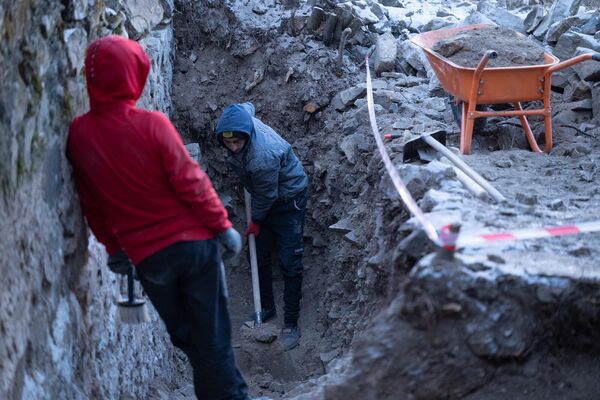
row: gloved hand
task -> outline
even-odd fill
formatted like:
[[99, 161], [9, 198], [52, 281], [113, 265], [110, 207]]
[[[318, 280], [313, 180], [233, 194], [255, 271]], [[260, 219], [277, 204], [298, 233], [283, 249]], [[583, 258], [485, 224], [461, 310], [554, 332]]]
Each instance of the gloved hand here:
[[109, 255], [107, 265], [112, 272], [118, 274], [126, 275], [133, 266], [128, 256], [123, 250], [113, 255]]
[[253, 222], [251, 222], [247, 230], [246, 231], [244, 236], [247, 237], [251, 234], [255, 234], [254, 235], [256, 238], [260, 233], [260, 224]]
[[216, 235], [217, 241], [218, 239], [225, 249], [225, 251], [222, 256], [223, 259], [228, 259], [236, 255], [241, 251], [242, 245], [241, 237], [239, 233], [233, 228], [229, 228], [223, 232]]

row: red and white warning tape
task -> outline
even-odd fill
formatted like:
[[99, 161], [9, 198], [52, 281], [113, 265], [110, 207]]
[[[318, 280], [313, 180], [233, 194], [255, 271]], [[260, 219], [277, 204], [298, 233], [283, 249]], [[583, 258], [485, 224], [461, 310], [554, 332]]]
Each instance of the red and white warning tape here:
[[546, 238], [560, 236], [600, 231], [600, 221], [589, 222], [567, 225], [518, 230], [492, 233], [460, 234], [456, 241], [456, 248], [487, 246], [499, 242], [518, 241], [530, 239]]
[[426, 217], [406, 187], [388, 154], [386, 150], [378, 128], [375, 116], [373, 96], [368, 57], [366, 59], [367, 96], [367, 100], [369, 116], [372, 131], [376, 141], [378, 149], [392, 181], [402, 200], [411, 213], [419, 222], [422, 226], [426, 234], [430, 240], [439, 246], [443, 245], [433, 224]]
[[458, 248], [487, 246], [501, 242], [516, 241], [544, 238], [600, 231], [600, 221], [587, 222], [568, 225], [546, 227], [491, 233], [457, 233], [448, 225], [442, 227], [439, 232], [419, 207], [405, 185], [387, 153], [376, 122], [371, 79], [370, 74], [369, 61], [367, 56], [366, 63], [367, 102], [371, 127], [379, 151], [389, 175], [404, 204], [421, 225], [429, 239], [436, 245], [449, 250], [454, 250]]

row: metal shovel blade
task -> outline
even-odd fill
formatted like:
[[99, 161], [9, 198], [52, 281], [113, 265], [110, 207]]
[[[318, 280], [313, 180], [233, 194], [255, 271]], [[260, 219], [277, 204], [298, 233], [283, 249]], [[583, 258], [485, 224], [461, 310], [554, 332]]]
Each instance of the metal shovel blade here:
[[430, 162], [436, 159], [437, 159], [438, 155], [437, 151], [431, 147], [427, 148], [422, 147], [417, 149], [418, 154], [418, 158], [422, 161], [426, 162]]
[[[444, 129], [431, 132], [425, 133], [418, 136], [411, 140], [406, 141], [403, 148], [403, 162], [407, 162], [420, 159], [420, 160], [428, 162], [432, 160], [429, 150], [431, 148], [423, 139], [424, 136], [430, 136], [432, 137], [445, 146], [447, 133]], [[423, 159], [420, 155], [423, 154]]]

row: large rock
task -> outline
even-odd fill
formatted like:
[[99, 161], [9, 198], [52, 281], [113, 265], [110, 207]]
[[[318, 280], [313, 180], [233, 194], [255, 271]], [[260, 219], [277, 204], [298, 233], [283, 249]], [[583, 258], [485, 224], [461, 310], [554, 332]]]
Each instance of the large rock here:
[[551, 25], [576, 13], [581, 2], [581, 0], [556, 0], [551, 7], [549, 12], [532, 34], [539, 39], [543, 39]]
[[[589, 289], [587, 283], [545, 273], [533, 276], [513, 266], [519, 262], [506, 262], [498, 256], [458, 257], [451, 262], [444, 262], [442, 257], [431, 254], [423, 258], [410, 271], [395, 299], [378, 315], [365, 333], [355, 343], [351, 363], [343, 377], [327, 384], [324, 398], [331, 400], [353, 399], [358, 392], [365, 399], [391, 400], [400, 399], [427, 399], [494, 398], [515, 377], [519, 382], [518, 393], [542, 393], [544, 398], [554, 398], [561, 385], [541, 389], [539, 383], [529, 379], [521, 379], [526, 372], [536, 376], [550, 374], [556, 369], [545, 354], [542, 358], [527, 354], [532, 345], [536, 344], [538, 353], [574, 344], [571, 318], [575, 315], [595, 327], [585, 331], [585, 340], [596, 343], [597, 315], [593, 306], [580, 310], [579, 302], [586, 298]], [[592, 354], [575, 351], [580, 362], [594, 362], [598, 350], [595, 346]], [[581, 377], [586, 382], [582, 387], [594, 387], [598, 374], [594, 371]], [[552, 338], [543, 343], [537, 342], [540, 332], [552, 332]], [[579, 387], [570, 392], [576, 397]], [[506, 393], [497, 398], [507, 398]]]
[[429, 74], [428, 72], [431, 68], [421, 48], [415, 45], [409, 40], [405, 40], [399, 44], [398, 49], [398, 55], [400, 66], [405, 65], [409, 66], [417, 71]]
[[593, 35], [600, 31], [600, 9], [597, 9], [583, 25], [581, 26], [580, 31], [581, 33]]
[[553, 51], [554, 55], [561, 60], [565, 60], [572, 57], [578, 47], [590, 49], [596, 51], [600, 51], [600, 42], [589, 35], [582, 34], [575, 32], [566, 32], [559, 39]]
[[583, 19], [577, 16], [572, 16], [559, 21], [558, 21], [551, 26], [548, 31], [546, 35], [546, 41], [549, 43], [556, 43], [564, 33], [570, 30], [574, 27], [579, 26], [583, 21]]
[[130, 0], [125, 3], [125, 13], [128, 18], [126, 25], [128, 31], [129, 37], [137, 39], [145, 35], [162, 22], [165, 15], [165, 10], [163, 7], [163, 2], [159, 0]]
[[378, 37], [376, 47], [374, 58], [374, 63], [375, 71], [378, 76], [383, 72], [393, 71], [395, 67], [397, 52], [397, 45], [395, 37], [390, 33], [386, 33]]
[[356, 86], [345, 90], [337, 94], [331, 101], [331, 105], [338, 111], [342, 111], [352, 105], [356, 99], [360, 98], [365, 96], [366, 92], [366, 87], [363, 83]]
[[526, 33], [532, 33], [536, 29], [547, 14], [546, 8], [540, 5], [535, 5], [526, 17], [523, 23], [523, 26]]
[[367, 152], [371, 149], [370, 138], [362, 134], [356, 133], [344, 137], [339, 146], [341, 151], [343, 152], [347, 159], [351, 164], [357, 163], [360, 157], [361, 153]]
[[[361, 83], [353, 87], [340, 92], [334, 96], [331, 100], [330, 104], [338, 111], [342, 111], [348, 108], [354, 104], [356, 100], [365, 97], [366, 93], [366, 83]], [[372, 82], [372, 87], [374, 91], [381, 89], [387, 89], [387, 84], [385, 80], [381, 79], [373, 79]]]
[[562, 91], [572, 82], [577, 81], [578, 77], [572, 68], [568, 68], [559, 71], [553, 74], [551, 78], [551, 86], [560, 90], [557, 91]]
[[478, 11], [480, 12], [500, 26], [506, 27], [518, 32], [525, 32], [524, 27], [524, 22], [522, 18], [510, 12], [505, 9], [499, 7], [495, 7], [486, 2], [478, 2]]
[[397, 7], [399, 8], [404, 7], [400, 0], [381, 0], [380, 3], [385, 6], [392, 7]]
[[593, 119], [596, 124], [600, 125], [600, 82], [597, 82], [592, 88], [592, 107]]
[[382, 89], [384, 90], [379, 90], [375, 91], [373, 95], [374, 103], [382, 106], [386, 111], [390, 111], [392, 109], [392, 105], [401, 103], [406, 100], [400, 93], [392, 90], [388, 90]]
[[67, 51], [67, 55], [73, 76], [79, 74], [84, 64], [87, 45], [87, 32], [80, 27], [75, 27], [77, 28], [65, 29], [63, 33], [64, 41]]
[[497, 24], [493, 21], [487, 16], [477, 11], [472, 11], [465, 19], [460, 25], [486, 24], [487, 25], [495, 25]]
[[372, 24], [379, 22], [380, 18], [367, 6], [366, 2], [356, 4], [356, 5], [349, 2], [338, 3], [338, 6], [346, 6], [351, 9], [354, 16], [361, 21], [363, 25]]
[[591, 92], [591, 86], [588, 82], [580, 81], [576, 79], [568, 84], [565, 88], [563, 95], [563, 101], [568, 103], [582, 100], [590, 98]]
[[[580, 79], [587, 81], [596, 81], [600, 80], [600, 62], [593, 60], [590, 60], [577, 64], [572, 67], [578, 75]], [[590, 49], [578, 47], [573, 55], [573, 56], [577, 56], [581, 54], [586, 54], [591, 52]], [[600, 44], [596, 50], [600, 49]]]
[[456, 23], [456, 18], [452, 17], [446, 17], [442, 18], [434, 18], [432, 19], [421, 28], [421, 32], [426, 32], [440, 29], [451, 26], [452, 25]]
[[387, 9], [377, 2], [373, 1], [374, 2], [371, 2], [369, 9], [370, 7], [371, 12], [377, 16], [379, 20], [379, 22], [386, 22], [388, 13]]
[[334, 224], [330, 225], [329, 228], [330, 229], [334, 231], [342, 234], [346, 234], [352, 231], [358, 227], [352, 222], [351, 218], [343, 218], [345, 219], [340, 220]]

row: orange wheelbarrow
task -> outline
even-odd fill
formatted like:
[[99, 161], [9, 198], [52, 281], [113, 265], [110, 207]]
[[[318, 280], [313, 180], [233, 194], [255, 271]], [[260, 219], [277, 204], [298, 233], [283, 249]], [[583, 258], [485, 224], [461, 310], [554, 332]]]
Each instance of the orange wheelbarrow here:
[[[545, 131], [545, 152], [549, 153], [552, 148], [552, 129], [550, 95], [552, 73], [589, 59], [600, 61], [600, 53], [583, 54], [561, 62], [549, 52], [544, 54], [545, 64], [525, 66], [485, 68], [489, 60], [496, 57], [494, 50], [488, 50], [475, 68], [460, 67], [431, 49], [438, 41], [449, 38], [461, 32], [489, 27], [489, 25], [479, 24], [426, 32], [412, 37], [411, 41], [422, 48], [442, 87], [458, 101], [464, 102], [462, 109], [460, 148], [461, 153], [470, 155], [474, 122], [476, 118], [499, 116], [510, 117], [518, 116], [532, 151], [541, 152], [527, 120], [527, 116], [539, 115], [544, 117]], [[477, 105], [498, 104], [511, 103], [515, 110], [499, 111], [477, 111]], [[543, 101], [543, 108], [523, 110], [521, 102]]]

